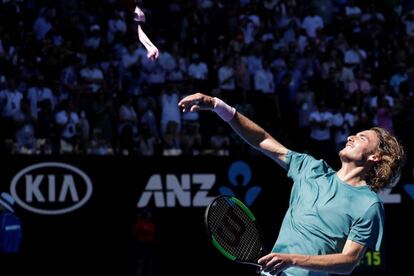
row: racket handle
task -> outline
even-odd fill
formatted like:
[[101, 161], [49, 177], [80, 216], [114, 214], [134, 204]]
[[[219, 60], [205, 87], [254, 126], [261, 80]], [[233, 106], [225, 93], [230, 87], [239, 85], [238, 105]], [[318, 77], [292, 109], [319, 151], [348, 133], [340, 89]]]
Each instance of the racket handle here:
[[257, 270], [256, 272], [261, 274], [259, 275], [266, 276], [274, 276], [279, 274], [272, 274], [268, 272], [263, 272], [262, 270]]
[[256, 273], [259, 274], [263, 273], [261, 272], [266, 273], [264, 272], [263, 271], [263, 270], [261, 266], [260, 267], [256, 269]]

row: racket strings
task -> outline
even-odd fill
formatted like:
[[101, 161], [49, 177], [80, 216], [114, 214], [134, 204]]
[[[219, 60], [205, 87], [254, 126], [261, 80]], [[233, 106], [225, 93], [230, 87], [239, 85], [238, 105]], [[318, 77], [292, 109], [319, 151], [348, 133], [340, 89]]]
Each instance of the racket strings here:
[[[235, 257], [238, 261], [255, 262], [259, 256], [262, 248], [262, 237], [259, 229], [255, 221], [251, 219], [245, 211], [233, 202], [225, 198], [223, 198], [218, 200], [210, 207], [207, 220], [212, 234], [220, 245], [229, 253]], [[228, 218], [229, 208], [231, 209], [232, 215], [231, 219]], [[223, 227], [223, 221], [226, 221], [226, 227]]]

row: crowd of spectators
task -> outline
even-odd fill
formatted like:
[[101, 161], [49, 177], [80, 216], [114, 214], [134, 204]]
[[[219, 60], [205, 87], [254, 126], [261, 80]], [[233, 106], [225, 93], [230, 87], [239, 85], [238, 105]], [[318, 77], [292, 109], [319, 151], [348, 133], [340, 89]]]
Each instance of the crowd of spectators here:
[[133, 13], [132, 1], [106, 0], [99, 1], [79, 0], [2, 0], [0, 7], [0, 152], [10, 154], [32, 154], [163, 155], [226, 155], [230, 153], [252, 152], [226, 125], [210, 113], [181, 113], [176, 104], [184, 95], [199, 91], [222, 98], [290, 146], [316, 154], [333, 152], [343, 146], [348, 135], [361, 129], [377, 125], [399, 135], [408, 134], [414, 111], [414, 9], [413, 1], [383, 0], [358, 1], [350, 0], [194, 0], [144, 1], [143, 6], [147, 20], [143, 27], [160, 51], [160, 56], [155, 62], [147, 59], [145, 49], [138, 41]]

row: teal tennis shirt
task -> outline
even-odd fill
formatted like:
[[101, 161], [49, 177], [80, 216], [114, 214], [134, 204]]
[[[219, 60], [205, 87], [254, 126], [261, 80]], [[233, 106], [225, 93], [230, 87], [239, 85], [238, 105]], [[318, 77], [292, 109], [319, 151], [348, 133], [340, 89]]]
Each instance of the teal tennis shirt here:
[[[286, 157], [286, 161], [288, 168], [288, 175], [293, 181], [289, 207], [285, 216], [276, 242], [272, 250], [273, 252], [312, 255], [322, 255], [342, 252], [346, 240], [351, 240], [375, 250], [379, 250], [383, 234], [384, 208], [380, 198], [368, 185], [355, 187], [340, 180], [335, 171], [322, 160], [317, 160], [309, 155], [289, 151]], [[318, 272], [292, 267], [285, 270], [281, 275], [298, 276], [313, 275], [329, 275], [329, 273]]]

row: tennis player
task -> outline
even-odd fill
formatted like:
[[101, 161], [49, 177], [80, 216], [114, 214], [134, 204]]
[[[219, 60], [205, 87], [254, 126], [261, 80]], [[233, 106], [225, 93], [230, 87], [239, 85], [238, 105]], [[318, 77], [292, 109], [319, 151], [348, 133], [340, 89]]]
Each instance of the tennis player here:
[[293, 183], [289, 207], [283, 220], [279, 235], [271, 252], [258, 260], [264, 274], [298, 276], [310, 275], [315, 276], [334, 274], [350, 274], [356, 266], [367, 248], [379, 250], [383, 235], [384, 221], [384, 206], [376, 192], [398, 179], [405, 156], [403, 149], [395, 137], [385, 130], [377, 127], [362, 131], [348, 138], [346, 145], [339, 153], [341, 168], [337, 171], [333, 170], [325, 161], [316, 159], [309, 155], [292, 151], [284, 146], [262, 128], [221, 100], [199, 93], [184, 97], [178, 104], [184, 112], [192, 112], [200, 110], [212, 110], [231, 126], [235, 132], [249, 144], [271, 158], [286, 170]]

